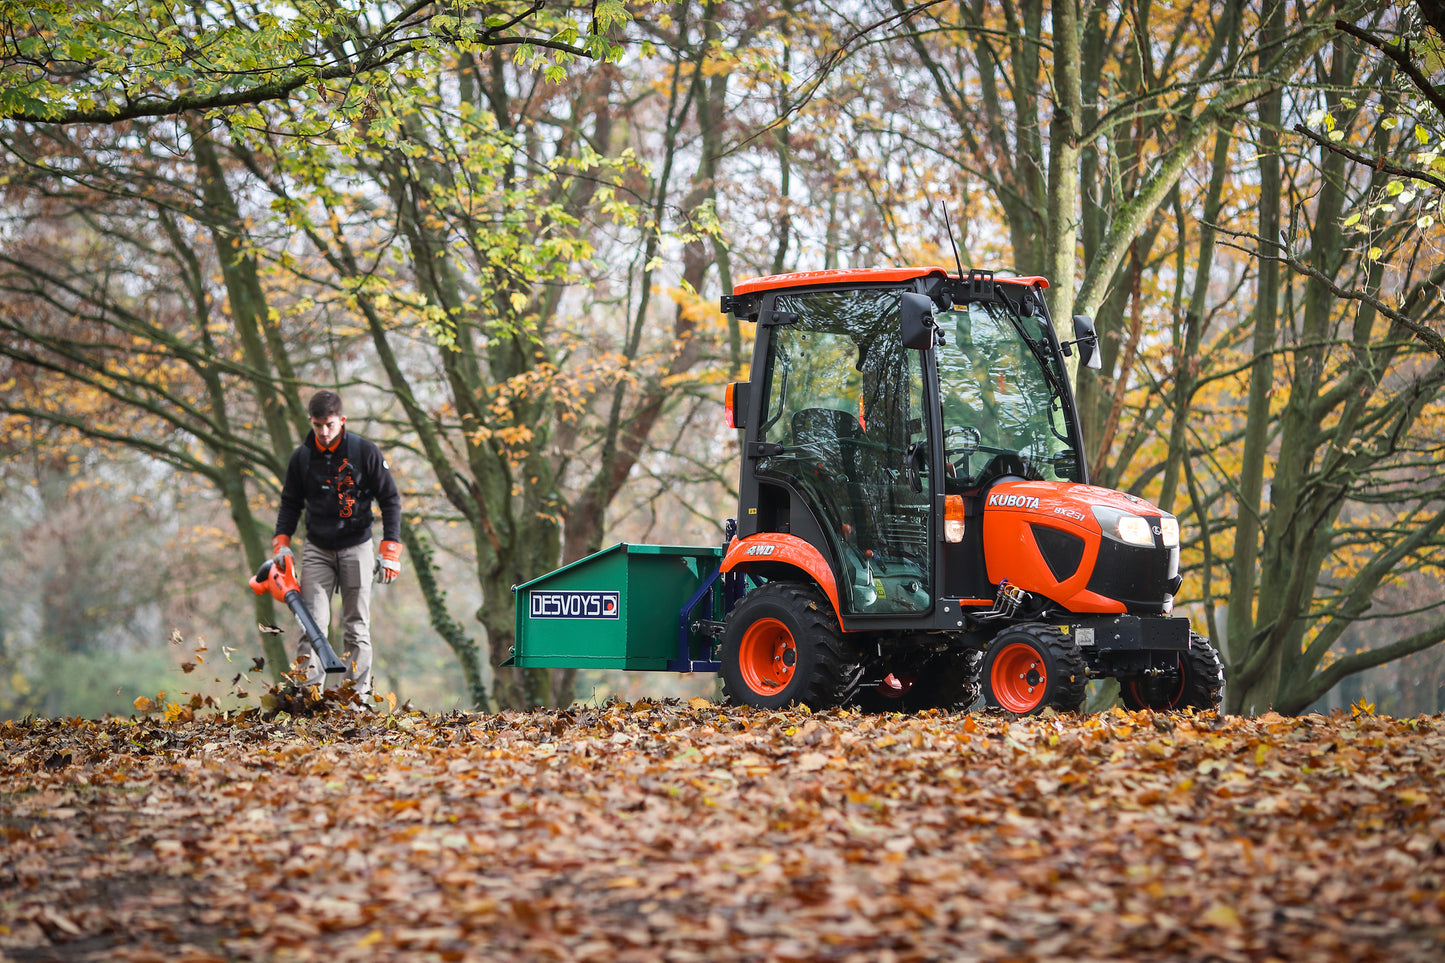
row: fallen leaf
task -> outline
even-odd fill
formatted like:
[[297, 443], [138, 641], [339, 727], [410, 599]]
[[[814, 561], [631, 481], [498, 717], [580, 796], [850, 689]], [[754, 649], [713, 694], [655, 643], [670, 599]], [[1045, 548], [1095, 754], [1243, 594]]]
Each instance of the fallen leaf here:
[[1214, 903], [1199, 916], [1200, 923], [1222, 929], [1236, 930], [1241, 928], [1242, 924], [1239, 916], [1236, 910], [1229, 906], [1221, 903]]
[[982, 714], [768, 711], [664, 699], [497, 713], [355, 712], [356, 699], [295, 685], [269, 687], [261, 708], [211, 712], [192, 694], [125, 718], [0, 721], [0, 878], [24, 881], [0, 931], [4, 958], [49, 959], [79, 946], [107, 946], [114, 958], [212, 963], [216, 946], [235, 959], [467, 958], [478, 945], [511, 960], [670, 958], [736, 963], [760, 959], [1068, 959], [1083, 934], [1098, 959], [1268, 959], [1286, 944], [1298, 959], [1435, 959], [1445, 923], [1445, 849], [1437, 842], [1445, 806], [1434, 775], [1445, 769], [1445, 724], [1361, 714], [1311, 718], [1132, 713], [1021, 719]]
[[828, 763], [828, 758], [825, 754], [817, 752], [807, 752], [798, 757], [795, 768], [804, 772], [810, 772], [823, 769]]

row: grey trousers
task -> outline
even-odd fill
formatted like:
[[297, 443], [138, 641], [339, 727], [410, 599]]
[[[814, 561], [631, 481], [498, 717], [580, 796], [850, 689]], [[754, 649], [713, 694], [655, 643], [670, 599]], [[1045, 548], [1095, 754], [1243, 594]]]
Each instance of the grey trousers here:
[[303, 635], [296, 649], [297, 658], [306, 656], [306, 683], [336, 686], [347, 680], [353, 681], [357, 692], [365, 700], [371, 692], [372, 651], [369, 628], [369, 610], [374, 561], [373, 543], [369, 540], [359, 545], [336, 551], [322, 549], [307, 541], [301, 554], [300, 573], [300, 589], [303, 601], [322, 630], [329, 631], [332, 593], [340, 588], [344, 648], [338, 655], [348, 667], [346, 672], [327, 679], [309, 642]]

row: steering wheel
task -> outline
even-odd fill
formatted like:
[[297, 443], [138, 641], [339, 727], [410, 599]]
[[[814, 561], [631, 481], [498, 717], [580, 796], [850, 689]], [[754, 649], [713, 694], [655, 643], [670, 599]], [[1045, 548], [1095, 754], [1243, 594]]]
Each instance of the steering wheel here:
[[1012, 451], [1002, 451], [990, 460], [979, 474], [977, 480], [980, 486], [1004, 477], [1015, 477], [1025, 480], [1039, 480], [1044, 476], [1033, 462]]
[[[945, 457], [957, 455], [968, 456], [979, 450], [982, 444], [982, 436], [980, 430], [973, 426], [953, 426], [946, 429], [944, 433]], [[957, 447], [951, 446], [949, 441], [952, 437], [960, 440]]]

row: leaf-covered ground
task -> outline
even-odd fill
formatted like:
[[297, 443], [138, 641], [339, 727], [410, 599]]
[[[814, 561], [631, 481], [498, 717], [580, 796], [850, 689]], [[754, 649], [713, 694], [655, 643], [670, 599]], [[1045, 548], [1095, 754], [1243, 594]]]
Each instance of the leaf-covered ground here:
[[361, 715], [339, 710], [312, 718], [64, 721], [0, 724], [0, 960], [413, 960], [1262, 960], [1441, 961], [1445, 933], [1445, 719], [1360, 716], [1244, 719], [1122, 713], [1022, 720], [988, 716], [765, 712], [695, 703], [642, 703], [495, 715]]

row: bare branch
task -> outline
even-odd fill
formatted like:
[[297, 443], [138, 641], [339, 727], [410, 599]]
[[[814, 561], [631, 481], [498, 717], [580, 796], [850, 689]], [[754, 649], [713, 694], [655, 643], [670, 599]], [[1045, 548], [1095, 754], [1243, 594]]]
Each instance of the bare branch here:
[[1333, 143], [1301, 124], [1296, 124], [1293, 129], [1326, 150], [1336, 153], [1354, 162], [1372, 169], [1396, 176], [1425, 182], [1445, 190], [1445, 180], [1424, 171], [1401, 167], [1388, 163], [1382, 157], [1372, 157], [1339, 144]]
[[809, 103], [821, 85], [833, 71], [847, 59], [854, 45], [877, 30], [893, 23], [906, 21], [916, 15], [943, 2], [943, 0], [927, 0], [917, 6], [880, 19], [871, 24], [857, 29], [830, 52], [804, 85], [803, 93], [796, 99], [791, 101], [787, 110], [769, 123], [758, 128], [745, 138], [720, 153], [720, 157], [729, 156], [782, 125]]
[[[1342, 288], [1332, 279], [1313, 267], [1288, 254], [1274, 255], [1268, 254], [1257, 247], [1252, 250], [1239, 245], [1229, 245], [1263, 259], [1274, 260], [1287, 265], [1298, 274], [1312, 278], [1326, 287], [1332, 294], [1341, 299], [1355, 301], [1369, 306], [1394, 322], [1414, 333], [1418, 339], [1440, 357], [1445, 360], [1445, 338], [1428, 326], [1393, 308], [1368, 293]], [[1230, 231], [1221, 227], [1220, 231], [1236, 238], [1247, 238], [1259, 244], [1269, 243], [1256, 235], [1246, 232]], [[1434, 286], [1439, 287], [1445, 270], [1437, 270], [1430, 280]], [[1274, 247], [1281, 247], [1275, 242]]]
[[1344, 20], [1336, 20], [1335, 25], [1336, 29], [1358, 39], [1380, 51], [1397, 64], [1409, 78], [1413, 84], [1440, 113], [1445, 114], [1445, 98], [1414, 61], [1410, 55], [1408, 46], [1392, 44]]

